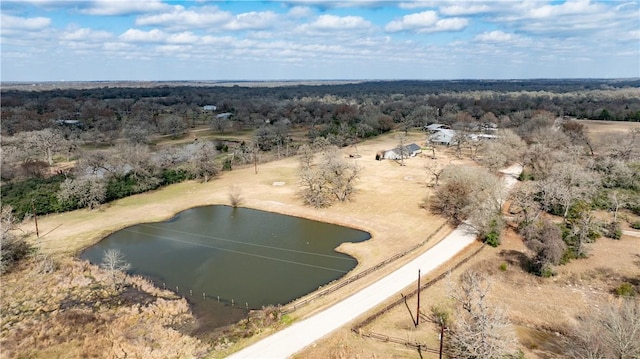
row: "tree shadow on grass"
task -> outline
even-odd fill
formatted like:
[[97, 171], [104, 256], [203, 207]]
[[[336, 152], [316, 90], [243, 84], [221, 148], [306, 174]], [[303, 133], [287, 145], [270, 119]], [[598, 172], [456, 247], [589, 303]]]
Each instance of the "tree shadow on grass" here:
[[519, 251], [515, 250], [501, 250], [499, 253], [500, 257], [504, 259], [509, 265], [518, 265], [521, 269], [525, 271], [529, 271], [530, 267], [530, 259], [523, 253]]

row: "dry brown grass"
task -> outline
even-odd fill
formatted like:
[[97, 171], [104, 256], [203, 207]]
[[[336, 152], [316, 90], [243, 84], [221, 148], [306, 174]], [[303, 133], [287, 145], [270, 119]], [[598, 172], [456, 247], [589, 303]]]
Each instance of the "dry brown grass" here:
[[124, 354], [147, 358], [186, 357], [196, 357], [204, 355], [209, 349], [207, 345], [181, 333], [171, 327], [193, 320], [186, 300], [156, 288], [146, 280], [136, 277], [128, 277], [126, 290], [116, 295], [103, 283], [108, 283], [107, 275], [97, 267], [84, 262], [67, 258], [58, 260], [59, 267], [55, 272], [44, 274], [33, 270], [30, 263], [23, 263], [23, 268], [2, 277], [3, 303], [1, 315], [2, 323], [0, 342], [0, 356], [4, 358], [28, 357], [91, 358], [99, 357], [110, 358], [124, 357]]
[[[41, 239], [31, 235], [30, 240], [42, 253], [53, 255], [61, 264], [61, 269], [50, 275], [36, 274], [27, 269], [1, 277], [3, 290], [1, 356], [80, 357], [133, 354], [143, 357], [189, 357], [202, 355], [208, 346], [171, 328], [171, 322], [191, 319], [186, 302], [170, 298], [170, 293], [161, 291], [148, 284], [138, 284], [139, 289], [156, 298], [166, 296], [170, 299], [156, 299], [149, 305], [115, 304], [106, 299], [97, 284], [101, 275], [97, 269], [71, 261], [69, 257], [118, 229], [137, 223], [164, 220], [185, 209], [201, 205], [228, 204], [228, 188], [233, 184], [239, 184], [244, 199], [243, 206], [349, 226], [371, 232], [372, 240], [356, 244], [343, 244], [339, 249], [359, 259], [358, 272], [419, 243], [444, 223], [444, 219], [431, 215], [418, 206], [430, 190], [425, 184], [429, 179], [423, 166], [431, 160], [427, 155], [405, 161], [406, 167], [391, 161], [375, 161], [375, 152], [397, 146], [396, 134], [389, 134], [358, 145], [358, 164], [364, 167], [355, 200], [325, 209], [305, 208], [297, 197], [296, 158], [291, 158], [259, 165], [256, 175], [252, 165], [226, 173], [210, 183], [185, 182], [156, 191], [119, 200], [94, 211], [82, 210], [39, 218]], [[639, 239], [625, 236], [621, 241], [602, 240], [594, 245], [591, 257], [560, 268], [558, 276], [547, 280], [537, 279], [524, 272], [517, 264], [525, 251], [520, 239], [508, 237], [499, 249], [486, 249], [459, 270], [475, 265], [494, 274], [495, 282], [493, 296], [508, 307], [511, 318], [524, 325], [561, 330], [595, 298], [606, 296], [613, 285], [612, 278], [636, 278], [640, 261]], [[417, 357], [417, 353], [410, 349], [363, 339], [344, 327], [299, 354], [299, 358], [370, 358]], [[366, 328], [394, 336], [423, 340], [430, 345], [435, 345], [435, 331], [427, 325], [413, 330], [406, 307], [398, 307]], [[317, 301], [290, 315], [294, 320], [314, 313], [370, 283], [411, 258], [407, 256], [378, 272]], [[442, 282], [423, 292], [424, 307], [446, 301], [446, 285]], [[524, 344], [530, 347], [545, 348], [540, 338], [548, 338], [549, 334], [534, 332], [524, 326], [519, 331]], [[75, 295], [94, 307], [74, 306], [61, 310], [61, 305], [69, 295]], [[407, 141], [422, 144], [426, 135], [412, 132]], [[233, 351], [256, 340], [259, 336], [243, 340], [228, 350]], [[451, 163], [453, 157], [438, 151], [438, 162]], [[498, 271], [501, 262], [510, 262], [507, 272]], [[23, 223], [22, 230], [33, 232], [33, 223]], [[537, 357], [536, 350], [527, 350], [527, 357]], [[285, 182], [285, 186], [273, 186], [273, 182]], [[344, 151], [345, 156], [355, 149], [349, 148]], [[267, 335], [271, 329], [264, 329], [262, 335]]]

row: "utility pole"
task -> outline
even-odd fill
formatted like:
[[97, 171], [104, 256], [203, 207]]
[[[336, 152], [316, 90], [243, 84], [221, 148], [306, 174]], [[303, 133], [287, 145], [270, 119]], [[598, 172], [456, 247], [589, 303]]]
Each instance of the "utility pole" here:
[[36, 232], [37, 237], [39, 238], [39, 231], [38, 227], [37, 216], [36, 212], [33, 197], [31, 200], [32, 208], [32, 210], [34, 217]]
[[444, 334], [444, 323], [441, 323], [440, 343], [439, 354], [439, 359], [442, 359], [443, 350]]
[[416, 328], [419, 324], [420, 314], [420, 281], [421, 273], [419, 268], [418, 272], [417, 291], [417, 304], [416, 323]]

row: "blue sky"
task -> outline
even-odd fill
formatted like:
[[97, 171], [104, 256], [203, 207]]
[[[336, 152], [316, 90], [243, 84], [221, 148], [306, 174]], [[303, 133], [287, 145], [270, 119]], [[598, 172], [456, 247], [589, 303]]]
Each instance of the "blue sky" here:
[[426, 0], [406, 1], [322, 1], [318, 0], [272, 1], [55, 0], [1, 0], [1, 81], [209, 80], [382, 79], [510, 79], [533, 78], [607, 78], [640, 77], [640, 0], [603, 1], [576, 0], [560, 1], [523, 0], [465, 1]]

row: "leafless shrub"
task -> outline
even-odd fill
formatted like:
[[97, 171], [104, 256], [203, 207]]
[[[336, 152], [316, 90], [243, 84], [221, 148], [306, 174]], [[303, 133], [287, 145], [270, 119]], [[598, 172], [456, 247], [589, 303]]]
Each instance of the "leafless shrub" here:
[[0, 227], [1, 234], [0, 241], [0, 273], [5, 273], [12, 269], [17, 263], [19, 261], [28, 255], [31, 250], [31, 246], [21, 237], [14, 234], [16, 220], [13, 214], [12, 206], [1, 206]]
[[552, 274], [552, 266], [559, 264], [566, 249], [566, 246], [562, 238], [562, 234], [560, 228], [556, 225], [546, 220], [541, 221], [529, 224], [521, 230], [527, 247], [532, 250], [535, 254], [532, 265], [532, 269], [537, 275], [547, 276]]
[[130, 267], [130, 265], [127, 261], [126, 263], [124, 255], [119, 249], [110, 249], [105, 251], [102, 260], [100, 267], [109, 273], [111, 278], [113, 287], [117, 291], [119, 290], [124, 282], [125, 277], [125, 273]]
[[231, 206], [235, 208], [239, 206], [243, 201], [241, 188], [237, 185], [235, 184], [230, 188], [229, 193], [229, 198]]

